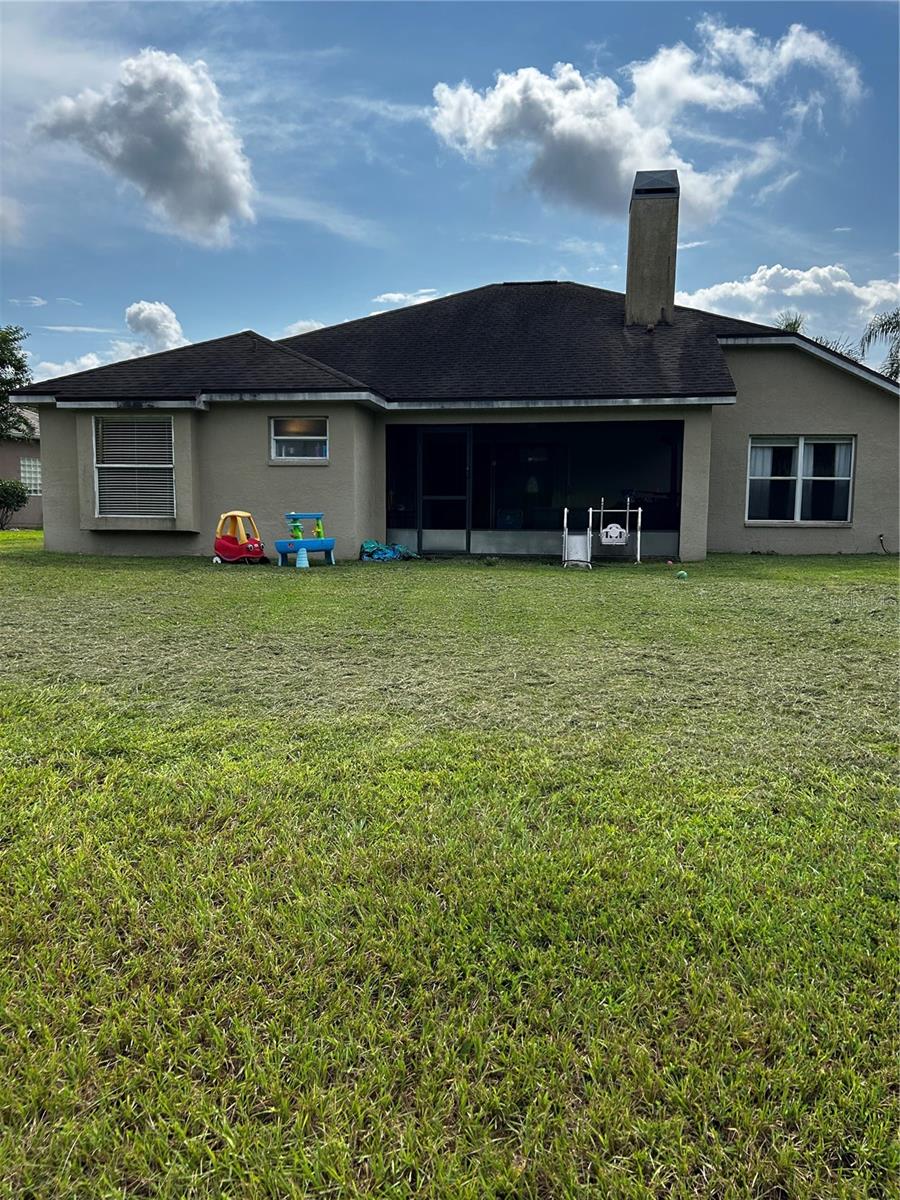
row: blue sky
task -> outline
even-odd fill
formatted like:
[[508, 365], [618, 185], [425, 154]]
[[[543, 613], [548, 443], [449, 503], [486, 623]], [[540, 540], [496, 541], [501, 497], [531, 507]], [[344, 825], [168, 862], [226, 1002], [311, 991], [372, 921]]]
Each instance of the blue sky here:
[[271, 337], [310, 322], [328, 324], [498, 280], [558, 277], [623, 290], [628, 192], [634, 169], [675, 165], [681, 172], [683, 195], [678, 282], [681, 301], [762, 320], [789, 306], [806, 312], [812, 333], [858, 335], [868, 316], [897, 302], [897, 6], [856, 2], [848, 4], [316, 4], [3, 4], [2, 320], [26, 326], [35, 374], [41, 377], [251, 327]]

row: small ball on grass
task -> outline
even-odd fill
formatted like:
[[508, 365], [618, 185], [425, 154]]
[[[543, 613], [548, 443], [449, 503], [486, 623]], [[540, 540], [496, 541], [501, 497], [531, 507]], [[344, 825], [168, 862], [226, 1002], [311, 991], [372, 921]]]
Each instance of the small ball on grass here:
[[677, 572], [675, 578], [679, 580], [686, 580], [688, 577], [688, 573], [683, 570]]

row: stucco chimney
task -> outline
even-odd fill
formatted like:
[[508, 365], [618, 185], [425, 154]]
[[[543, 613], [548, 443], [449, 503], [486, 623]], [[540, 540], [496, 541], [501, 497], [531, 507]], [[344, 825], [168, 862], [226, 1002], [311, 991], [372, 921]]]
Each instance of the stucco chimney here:
[[659, 323], [671, 324], [674, 316], [674, 301], [679, 199], [680, 189], [677, 171], [672, 170], [638, 171], [635, 176], [630, 206], [626, 290], [626, 325], [654, 326]]

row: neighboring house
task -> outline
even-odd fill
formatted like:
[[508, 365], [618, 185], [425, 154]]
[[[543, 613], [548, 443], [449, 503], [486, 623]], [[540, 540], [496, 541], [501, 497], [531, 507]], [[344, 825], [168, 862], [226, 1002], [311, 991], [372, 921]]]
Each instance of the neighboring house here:
[[15, 528], [40, 528], [42, 524], [42, 481], [40, 431], [38, 418], [33, 411], [24, 408], [23, 412], [31, 428], [31, 435], [18, 435], [7, 438], [0, 438], [0, 479], [9, 479], [21, 482], [27, 489], [29, 498], [25, 506], [12, 516], [11, 525]]
[[631, 502], [643, 506], [644, 553], [700, 560], [708, 552], [859, 553], [898, 549], [898, 388], [882, 375], [796, 334], [674, 305], [679, 189], [676, 172], [638, 172], [631, 202], [626, 295], [562, 281], [497, 284], [275, 342], [250, 331], [37, 384], [19, 395], [42, 408], [45, 544], [49, 550], [134, 554], [209, 554], [217, 516], [229, 508], [251, 509], [266, 540], [283, 534], [286, 510], [323, 510], [341, 557], [355, 557], [363, 538], [399, 540], [423, 552], [560, 553], [562, 509]]

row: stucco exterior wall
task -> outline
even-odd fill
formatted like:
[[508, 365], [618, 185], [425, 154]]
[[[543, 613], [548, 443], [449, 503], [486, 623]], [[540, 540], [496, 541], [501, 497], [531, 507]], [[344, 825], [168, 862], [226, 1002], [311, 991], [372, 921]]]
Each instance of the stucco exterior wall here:
[[[41, 459], [41, 447], [39, 441], [31, 439], [0, 439], [0, 479], [7, 479], [21, 482], [20, 462], [24, 458]], [[40, 528], [42, 524], [42, 496], [31, 496], [24, 507], [15, 514], [11, 521], [11, 528]]]
[[[884, 533], [889, 551], [898, 551], [898, 400], [880, 388], [794, 347], [725, 347], [726, 358], [737, 387], [737, 405], [713, 409], [709, 501], [709, 552], [804, 554], [880, 553], [878, 535]], [[769, 435], [855, 435], [856, 445], [851, 521], [846, 524], [750, 524], [745, 520], [749, 437]]]
[[[354, 559], [365, 537], [384, 537], [384, 476], [383, 429], [378, 415], [346, 402], [318, 403], [219, 403], [206, 412], [173, 411], [175, 440], [176, 517], [175, 521], [144, 521], [95, 517], [93, 503], [92, 412], [45, 409], [42, 414], [45, 466], [45, 545], [48, 550], [96, 554], [155, 555], [211, 555], [214, 530], [220, 513], [234, 508], [252, 511], [266, 545], [286, 534], [284, 512], [293, 510], [324, 511], [326, 532], [336, 537], [336, 556]], [[269, 419], [274, 416], [323, 416], [329, 418], [329, 457], [327, 462], [270, 462]], [[145, 413], [159, 419], [159, 410]]]
[[[705, 557], [709, 467], [710, 411], [704, 407], [608, 408], [555, 410], [436, 411], [382, 414], [348, 402], [296, 404], [214, 403], [208, 412], [174, 411], [177, 518], [171, 521], [97, 518], [94, 506], [92, 412], [46, 409], [42, 417], [45, 469], [45, 544], [48, 550], [98, 554], [155, 555], [209, 555], [218, 514], [232, 508], [250, 509], [267, 544], [285, 533], [283, 512], [297, 510], [324, 510], [326, 531], [336, 538], [336, 557], [356, 558], [361, 540], [385, 537], [385, 421], [424, 423], [615, 421], [676, 420], [684, 423], [684, 441], [680, 540], [682, 559]], [[288, 415], [329, 417], [329, 458], [327, 463], [270, 462], [269, 455], [269, 418]], [[148, 420], [160, 412], [147, 411]]]

